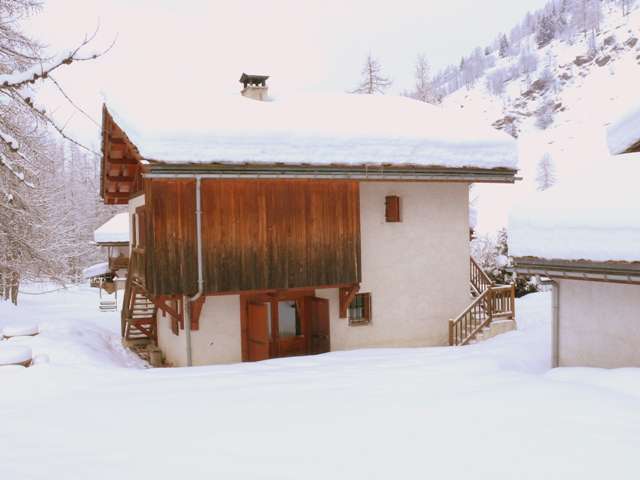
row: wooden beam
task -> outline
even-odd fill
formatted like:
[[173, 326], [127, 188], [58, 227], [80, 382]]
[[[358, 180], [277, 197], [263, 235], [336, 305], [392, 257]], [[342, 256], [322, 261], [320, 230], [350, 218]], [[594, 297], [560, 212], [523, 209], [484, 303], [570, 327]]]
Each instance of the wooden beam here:
[[359, 284], [355, 284], [347, 287], [343, 287], [339, 289], [339, 318], [346, 318], [348, 313], [348, 308], [355, 296], [359, 290]]
[[109, 197], [117, 199], [128, 199], [130, 196], [132, 192], [112, 192], [106, 191], [105, 194], [105, 198]]
[[120, 159], [110, 158], [109, 157], [108, 162], [113, 165], [135, 165], [139, 162], [135, 159], [126, 157]]
[[136, 177], [130, 176], [122, 176], [124, 175], [118, 176], [114, 176], [110, 175], [106, 177], [106, 180], [110, 182], [115, 182], [130, 183], [134, 181]]

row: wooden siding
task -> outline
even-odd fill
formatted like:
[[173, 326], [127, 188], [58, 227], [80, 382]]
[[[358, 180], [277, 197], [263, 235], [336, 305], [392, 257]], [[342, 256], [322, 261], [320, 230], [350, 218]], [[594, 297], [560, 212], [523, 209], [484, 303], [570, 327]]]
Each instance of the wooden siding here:
[[196, 236], [194, 215], [195, 209], [195, 180], [146, 180], [145, 185], [146, 227], [146, 267], [145, 272], [147, 290], [153, 295], [194, 294], [197, 290]]
[[[202, 179], [202, 221], [205, 294], [352, 284], [360, 282], [359, 183], [352, 181], [311, 180], [290, 180]], [[148, 254], [147, 275], [149, 290], [155, 294], [170, 295], [196, 292], [195, 180], [147, 180], [146, 203], [148, 210], [147, 250]]]

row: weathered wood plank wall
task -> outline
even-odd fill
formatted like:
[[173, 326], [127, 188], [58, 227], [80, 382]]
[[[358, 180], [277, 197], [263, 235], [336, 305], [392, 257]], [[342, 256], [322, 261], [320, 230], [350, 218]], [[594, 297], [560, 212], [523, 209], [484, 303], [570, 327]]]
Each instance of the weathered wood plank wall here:
[[148, 291], [155, 295], [171, 295], [197, 292], [197, 285], [196, 235], [194, 214], [195, 208], [195, 180], [147, 180], [145, 184], [146, 226], [146, 286]]
[[[354, 181], [306, 180], [270, 180], [204, 179], [202, 183], [204, 275], [206, 293], [211, 293], [351, 284], [360, 282], [360, 240], [358, 183]], [[150, 252], [147, 272], [148, 288], [155, 294], [193, 293], [196, 289], [194, 198], [194, 181], [170, 181], [156, 179], [147, 181], [148, 234], [147, 247]]]

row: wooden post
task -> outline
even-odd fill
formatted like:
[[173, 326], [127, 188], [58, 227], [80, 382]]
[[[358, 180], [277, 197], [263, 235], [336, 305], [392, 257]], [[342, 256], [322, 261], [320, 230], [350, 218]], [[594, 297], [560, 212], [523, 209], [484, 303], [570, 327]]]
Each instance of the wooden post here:
[[511, 283], [511, 308], [512, 314], [510, 318], [514, 320], [515, 320], [515, 309], [516, 311], [515, 302], [515, 295], [516, 291], [515, 287], [515, 283]]
[[449, 319], [449, 345], [452, 346], [454, 345], [454, 333], [453, 335], [454, 329], [454, 321], [453, 319]]

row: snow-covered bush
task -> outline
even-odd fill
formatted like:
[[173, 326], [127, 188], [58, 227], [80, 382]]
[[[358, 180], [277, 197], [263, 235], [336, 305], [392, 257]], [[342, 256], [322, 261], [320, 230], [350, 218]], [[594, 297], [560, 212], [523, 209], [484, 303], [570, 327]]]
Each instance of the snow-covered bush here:
[[508, 237], [506, 229], [501, 229], [498, 233], [496, 238], [486, 234], [482, 236], [475, 238], [471, 241], [471, 255], [481, 267], [492, 279], [496, 284], [510, 284], [515, 282], [516, 292], [516, 296], [519, 297], [538, 291], [536, 284], [529, 277], [518, 275], [514, 281], [514, 276], [508, 269], [511, 263], [508, 256]]

